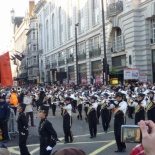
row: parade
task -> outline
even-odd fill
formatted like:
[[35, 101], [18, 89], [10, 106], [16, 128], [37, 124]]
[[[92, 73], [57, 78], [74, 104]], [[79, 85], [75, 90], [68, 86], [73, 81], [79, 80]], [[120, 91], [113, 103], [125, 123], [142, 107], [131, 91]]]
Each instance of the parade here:
[[[88, 130], [90, 135], [90, 139], [94, 138], [98, 136], [98, 126], [97, 124], [101, 123], [103, 132], [107, 133], [110, 127], [109, 124], [113, 123], [113, 117], [114, 119], [114, 137], [116, 141], [117, 149], [115, 152], [125, 152], [127, 148], [125, 143], [121, 143], [121, 126], [125, 124], [127, 117], [133, 121], [133, 124], [137, 125], [142, 120], [150, 120], [155, 122], [155, 117], [154, 90], [155, 86], [149, 82], [147, 83], [137, 82], [135, 83], [128, 83], [124, 85], [107, 86], [103, 85], [81, 85], [77, 86], [73, 85], [56, 85], [48, 86], [50, 85], [43, 86], [31, 85], [27, 86], [17, 87], [1, 87], [1, 104], [0, 108], [1, 112], [0, 115], [2, 135], [3, 138], [1, 142], [5, 144], [9, 143], [10, 136], [12, 131], [8, 131], [8, 126], [13, 125], [11, 128], [14, 130], [14, 134], [19, 134], [19, 143], [20, 151], [22, 155], [26, 155], [30, 154], [26, 146], [26, 140], [28, 137], [29, 132], [28, 131], [30, 126], [35, 128], [35, 122], [33, 114], [34, 110], [38, 112], [38, 116], [41, 120], [38, 129], [38, 138], [40, 134], [40, 155], [48, 154], [50, 155], [53, 148], [56, 144], [60, 142], [59, 137], [56, 132], [58, 130], [51, 126], [52, 124], [45, 119], [48, 118], [49, 109], [51, 109], [53, 116], [58, 116], [58, 111], [62, 111], [58, 117], [63, 117], [63, 128], [62, 132], [64, 133], [64, 145], [67, 143], [74, 143], [74, 132], [72, 129], [72, 124], [74, 121], [72, 118], [72, 113], [76, 114], [78, 121], [83, 121], [88, 124]], [[13, 113], [14, 119], [9, 123], [9, 117], [11, 113]], [[51, 135], [53, 137], [52, 141], [47, 139]], [[12, 122], [17, 120], [17, 124]], [[1, 106], [4, 104], [6, 106]], [[16, 113], [19, 112], [19, 115]], [[15, 128], [17, 129], [15, 132]]]

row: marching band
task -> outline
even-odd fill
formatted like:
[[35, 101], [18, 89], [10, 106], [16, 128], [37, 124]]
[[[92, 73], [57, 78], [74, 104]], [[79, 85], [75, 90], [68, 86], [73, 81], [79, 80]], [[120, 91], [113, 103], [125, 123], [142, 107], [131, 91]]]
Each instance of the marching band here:
[[[58, 107], [61, 109], [61, 113], [63, 117], [63, 127], [65, 138], [65, 143], [73, 142], [73, 135], [71, 130], [72, 122], [72, 112], [76, 114], [76, 108], [78, 113], [77, 118], [79, 120], [83, 120], [82, 111], [84, 108], [85, 116], [85, 120], [88, 122], [90, 134], [90, 138], [93, 138], [97, 136], [97, 123], [98, 125], [100, 116], [104, 132], [107, 133], [111, 119], [112, 113], [113, 111], [114, 121], [114, 133], [117, 146], [118, 149], [114, 152], [124, 152], [126, 148], [126, 144], [121, 142], [120, 134], [121, 126], [126, 123], [126, 113], [130, 119], [134, 119], [134, 123], [137, 124], [141, 120], [145, 120], [145, 114], [148, 120], [155, 122], [155, 84], [137, 82], [129, 84], [112, 86], [96, 85], [92, 85], [76, 86], [75, 90], [75, 87], [70, 85], [62, 86], [55, 85], [51, 86], [37, 86], [2, 88], [0, 93], [6, 96], [10, 95], [10, 104], [16, 109], [16, 99], [11, 96], [16, 95], [20, 103], [20, 96], [23, 92], [26, 97], [26, 92], [30, 92], [29, 97], [38, 110], [42, 105], [48, 105], [52, 110], [53, 117], [56, 115], [56, 110]], [[33, 119], [30, 125], [34, 125]]]

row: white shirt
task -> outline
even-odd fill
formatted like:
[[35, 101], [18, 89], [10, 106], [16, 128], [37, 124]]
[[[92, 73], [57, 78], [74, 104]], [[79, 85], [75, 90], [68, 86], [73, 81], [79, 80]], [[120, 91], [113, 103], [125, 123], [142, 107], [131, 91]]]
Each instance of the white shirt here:
[[25, 97], [24, 95], [23, 102], [25, 104], [26, 104], [25, 112], [32, 112], [33, 111], [32, 102], [32, 98], [31, 97], [26, 95]]
[[70, 116], [71, 116], [71, 111], [72, 107], [71, 104], [69, 104], [65, 106], [62, 108], [66, 109]]
[[92, 108], [95, 108], [96, 111], [98, 104], [99, 103], [95, 102], [93, 103], [92, 104]]

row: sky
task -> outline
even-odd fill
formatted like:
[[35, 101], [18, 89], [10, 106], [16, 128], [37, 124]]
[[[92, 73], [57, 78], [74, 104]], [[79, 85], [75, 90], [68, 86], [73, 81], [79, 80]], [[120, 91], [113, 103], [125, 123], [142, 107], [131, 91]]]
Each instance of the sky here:
[[[1, 21], [0, 26], [0, 53], [1, 53], [8, 49], [7, 44], [8, 46], [8, 42], [10, 42], [9, 37], [10, 25], [11, 19], [11, 15], [10, 11], [12, 10], [12, 7], [15, 11], [15, 16], [21, 17], [23, 16], [24, 18], [25, 13], [28, 12], [28, 8], [29, 0], [3, 0], [1, 1], [0, 10], [0, 17]], [[39, 0], [34, 0], [36, 5]]]

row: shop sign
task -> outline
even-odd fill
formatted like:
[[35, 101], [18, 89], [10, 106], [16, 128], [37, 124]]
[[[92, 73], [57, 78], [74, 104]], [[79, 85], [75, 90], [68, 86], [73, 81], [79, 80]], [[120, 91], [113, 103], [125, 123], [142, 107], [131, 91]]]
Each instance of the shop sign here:
[[87, 77], [82, 77], [82, 82], [81, 80], [82, 84], [87, 84]]
[[102, 84], [102, 78], [98, 76], [98, 77], [95, 78], [96, 82], [96, 84]]
[[130, 80], [134, 79], [138, 80], [140, 75], [140, 70], [137, 68], [125, 68], [124, 71], [124, 80], [129, 80], [132, 79]]
[[140, 82], [147, 82], [147, 74], [143, 73], [141, 73], [139, 79]]

